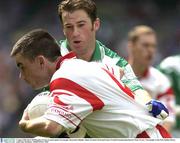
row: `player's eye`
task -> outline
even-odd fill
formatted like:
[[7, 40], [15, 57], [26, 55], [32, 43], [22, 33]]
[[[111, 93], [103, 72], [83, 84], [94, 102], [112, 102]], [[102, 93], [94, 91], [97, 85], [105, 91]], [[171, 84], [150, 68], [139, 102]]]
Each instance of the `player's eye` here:
[[65, 28], [66, 29], [72, 29], [74, 27], [70, 25], [66, 25]]
[[22, 65], [20, 65], [19, 68], [22, 72], [24, 70], [24, 66]]
[[82, 27], [86, 24], [85, 23], [82, 23], [78, 24], [78, 27]]

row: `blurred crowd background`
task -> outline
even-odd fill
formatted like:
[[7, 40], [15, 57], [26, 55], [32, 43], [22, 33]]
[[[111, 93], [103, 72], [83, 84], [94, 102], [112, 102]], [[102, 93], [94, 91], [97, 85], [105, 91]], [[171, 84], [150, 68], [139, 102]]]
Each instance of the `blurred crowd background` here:
[[[57, 12], [57, 5], [62, 0], [1, 0], [0, 3], [0, 137], [31, 137], [31, 136], [22, 132], [18, 127], [18, 122], [21, 117], [23, 110], [30, 101], [36, 94], [26, 83], [18, 79], [18, 70], [9, 55], [13, 45], [23, 34], [35, 28], [42, 28], [46, 29], [58, 40], [64, 38], [61, 26]], [[106, 46], [115, 51], [120, 55], [127, 58], [126, 44], [127, 38], [127, 33], [133, 26], [141, 24], [149, 25], [157, 31], [158, 39], [158, 51], [153, 64], [156, 65], [163, 59], [168, 56], [175, 54], [180, 53], [180, 0], [106, 0], [95, 0], [98, 8], [98, 15], [101, 20], [101, 27], [97, 35], [97, 39], [103, 42]]]

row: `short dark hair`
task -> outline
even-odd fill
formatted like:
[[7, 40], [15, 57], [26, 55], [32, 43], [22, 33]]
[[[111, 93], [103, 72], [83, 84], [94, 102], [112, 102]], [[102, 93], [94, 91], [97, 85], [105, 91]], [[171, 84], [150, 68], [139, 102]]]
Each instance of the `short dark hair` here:
[[60, 56], [60, 50], [59, 46], [54, 38], [46, 31], [42, 29], [36, 29], [29, 32], [22, 37], [17, 41], [13, 47], [13, 48], [10, 55], [11, 55], [11, 57], [15, 56], [16, 54], [20, 54], [25, 57], [31, 60], [32, 60], [39, 55], [43, 55], [44, 56], [49, 60], [53, 62]]
[[76, 10], [83, 10], [87, 13], [93, 23], [96, 19], [97, 17], [97, 8], [95, 3], [91, 0], [63, 0], [58, 6], [58, 12], [61, 22], [63, 22], [62, 19], [62, 15], [63, 11], [74, 12]]

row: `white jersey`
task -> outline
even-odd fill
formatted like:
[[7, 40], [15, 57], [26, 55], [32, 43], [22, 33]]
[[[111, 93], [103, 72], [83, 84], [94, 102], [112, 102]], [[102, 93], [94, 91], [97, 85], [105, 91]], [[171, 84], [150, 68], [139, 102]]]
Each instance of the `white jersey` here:
[[[123, 69], [124, 71], [124, 75], [120, 78], [123, 83], [130, 88], [133, 92], [139, 89], [143, 89], [142, 85], [140, 83], [137, 79], [137, 78], [134, 73], [131, 66], [128, 63], [125, 59], [121, 57], [116, 53], [111, 50], [101, 43], [100, 41], [96, 40], [96, 46], [91, 58], [90, 61], [100, 62], [105, 64], [116, 65]], [[67, 40], [62, 40], [58, 43], [60, 43], [60, 47], [61, 55], [63, 56], [70, 52], [68, 47], [68, 43]]]
[[153, 67], [150, 67], [144, 76], [145, 77], [140, 78], [140, 81], [144, 88], [149, 92], [153, 99], [156, 99], [160, 101], [165, 105], [166, 105], [170, 113], [170, 116], [164, 121], [168, 121], [175, 122], [175, 114], [174, 110], [175, 106], [175, 99], [173, 91], [171, 87], [171, 85], [169, 79], [162, 73], [158, 70]]
[[91, 137], [98, 138], [96, 137], [105, 138], [109, 137], [114, 138], [125, 138], [123, 137], [133, 138], [144, 131], [154, 129], [157, 124], [162, 121], [158, 119], [151, 116], [145, 106], [141, 105], [135, 101], [132, 93], [127, 87], [123, 85], [121, 81], [115, 78], [106, 68], [106, 66], [100, 66], [96, 63], [92, 62], [92, 63], [77, 59], [71, 59], [62, 61], [60, 68], [56, 71], [51, 80], [50, 86], [51, 96], [54, 96], [53, 101], [50, 105], [44, 117], [50, 120], [55, 121], [63, 126], [67, 132], [72, 132], [78, 128], [76, 127], [83, 126], [86, 130], [88, 135]]

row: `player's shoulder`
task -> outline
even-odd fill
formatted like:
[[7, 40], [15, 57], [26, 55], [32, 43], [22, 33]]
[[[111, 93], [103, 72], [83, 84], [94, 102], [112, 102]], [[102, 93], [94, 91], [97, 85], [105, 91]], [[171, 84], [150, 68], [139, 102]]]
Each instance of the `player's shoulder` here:
[[102, 49], [103, 47], [104, 52], [104, 56], [102, 60], [103, 63], [107, 63], [116, 64], [116, 65], [121, 67], [125, 67], [128, 63], [124, 58], [120, 56], [115, 52], [112, 50], [108, 48], [99, 41], [97, 41], [98, 43], [101, 47]]
[[151, 66], [149, 69], [151, 76], [152, 76], [156, 79], [160, 81], [168, 82], [169, 83], [170, 82], [168, 78], [165, 76], [167, 75], [165, 75], [157, 69]]
[[60, 67], [54, 74], [52, 78], [52, 80], [57, 78], [60, 77], [65, 77], [69, 78], [78, 76], [79, 77], [83, 75], [83, 73], [87, 73], [90, 69], [92, 70], [94, 70], [90, 68], [92, 67], [90, 63], [80, 59], [66, 59], [68, 60], [64, 60], [61, 64]]
[[58, 71], [64, 72], [77, 71], [83, 69], [84, 69], [85, 66], [89, 66], [87, 64], [89, 63], [83, 60], [74, 58], [75, 59], [67, 59], [63, 61]]
[[154, 76], [158, 77], [161, 76], [159, 77], [164, 77], [165, 75], [157, 69], [151, 66], [149, 69], [150, 74]]
[[177, 66], [179, 66], [180, 60], [180, 55], [173, 55], [175, 56], [171, 56], [164, 59], [160, 64], [160, 68], [162, 69], [173, 68]]

